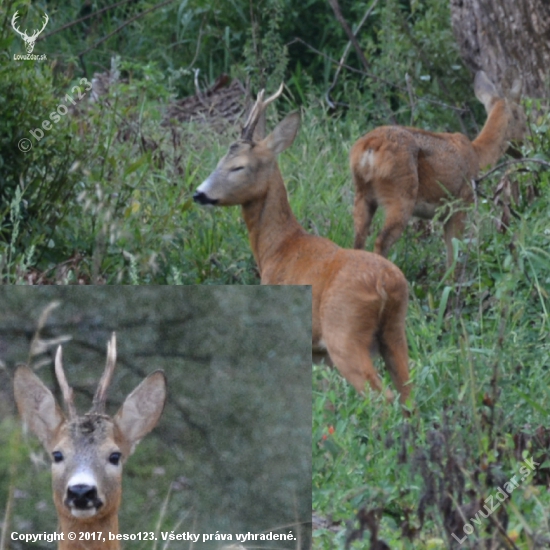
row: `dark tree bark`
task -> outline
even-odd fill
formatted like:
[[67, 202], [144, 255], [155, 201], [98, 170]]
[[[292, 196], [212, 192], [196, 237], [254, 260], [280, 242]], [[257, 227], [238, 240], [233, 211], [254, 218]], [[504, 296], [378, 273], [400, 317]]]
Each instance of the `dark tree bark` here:
[[546, 0], [451, 0], [452, 27], [465, 64], [473, 71], [483, 69], [494, 83], [501, 80], [507, 66], [514, 65], [520, 70], [524, 81], [524, 94], [533, 97], [548, 97], [550, 74], [550, 2]]

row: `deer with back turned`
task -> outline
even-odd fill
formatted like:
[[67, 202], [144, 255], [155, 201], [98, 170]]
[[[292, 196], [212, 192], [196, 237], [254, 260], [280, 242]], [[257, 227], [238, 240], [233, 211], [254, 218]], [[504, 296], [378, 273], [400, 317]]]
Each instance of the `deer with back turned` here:
[[[106, 394], [116, 363], [116, 340], [114, 332], [108, 345], [106, 367], [95, 394], [91, 410], [80, 417], [76, 411], [73, 399], [73, 391], [68, 384], [62, 364], [62, 352], [59, 346], [55, 359], [55, 372], [66, 405], [67, 415], [63, 413], [51, 392], [27, 366], [18, 366], [14, 379], [14, 395], [21, 417], [42, 443], [52, 460], [52, 482], [54, 503], [58, 514], [60, 535], [59, 550], [117, 550], [121, 545], [112, 537], [118, 535], [118, 511], [121, 500], [121, 486], [122, 466], [137, 444], [158, 423], [166, 398], [166, 381], [163, 371], [155, 371], [142, 381], [126, 399], [114, 417], [105, 414]], [[76, 533], [76, 540], [70, 540], [68, 533]]]
[[[219, 162], [217, 167], [195, 192], [194, 200], [200, 204], [222, 206], [241, 205], [250, 243], [261, 277], [261, 283], [271, 285], [312, 285], [312, 346], [315, 354], [328, 356], [346, 379], [361, 393], [365, 392], [367, 381], [374, 390], [382, 391], [382, 383], [373, 365], [370, 353], [378, 348], [403, 403], [410, 393], [405, 321], [408, 299], [408, 285], [402, 272], [388, 260], [369, 252], [343, 249], [327, 239], [309, 234], [300, 225], [292, 212], [276, 157], [292, 144], [300, 125], [300, 114], [296, 112], [287, 115], [267, 137], [263, 136], [263, 119], [266, 106], [282, 94], [282, 85], [278, 92], [264, 102], [261, 91], [244, 127], [240, 139], [229, 147], [229, 151]], [[389, 388], [386, 393], [389, 399], [394, 398]]]
[[[355, 142], [350, 153], [350, 165], [355, 188], [354, 211], [355, 249], [363, 249], [374, 214], [380, 205], [385, 211], [385, 222], [375, 242], [374, 252], [386, 257], [390, 248], [401, 235], [412, 215], [429, 220], [434, 217], [436, 209], [451, 199], [459, 199], [470, 205], [474, 200], [472, 181], [482, 168], [493, 165], [505, 151], [509, 140], [521, 140], [526, 130], [526, 117], [519, 102], [521, 94], [522, 82], [515, 70], [509, 68], [503, 82], [503, 95], [499, 94], [495, 86], [482, 70], [476, 74], [474, 86], [475, 95], [485, 107], [488, 117], [479, 135], [472, 142], [461, 133], [436, 133], [410, 127], [382, 126], [368, 133]], [[448, 213], [444, 228], [448, 268], [453, 264], [453, 238], [460, 238], [464, 229], [465, 213], [463, 207]]]

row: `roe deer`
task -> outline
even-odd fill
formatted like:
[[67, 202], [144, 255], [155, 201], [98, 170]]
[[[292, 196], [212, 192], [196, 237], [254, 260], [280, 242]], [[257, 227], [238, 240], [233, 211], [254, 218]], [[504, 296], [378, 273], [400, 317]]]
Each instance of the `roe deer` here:
[[[142, 381], [126, 399], [115, 416], [111, 418], [105, 414], [106, 395], [116, 362], [116, 338], [114, 332], [108, 345], [106, 367], [95, 394], [91, 411], [78, 417], [73, 401], [73, 393], [67, 382], [63, 369], [61, 346], [56, 350], [55, 371], [67, 409], [67, 417], [63, 414], [52, 393], [27, 366], [19, 366], [15, 373], [14, 382], [15, 398], [21, 417], [38, 438], [52, 458], [53, 497], [59, 520], [59, 531], [62, 535], [58, 548], [62, 550], [82, 549], [91, 550], [111, 550], [119, 548], [119, 543], [108, 535], [118, 535], [118, 510], [121, 499], [121, 483], [122, 465], [133, 451], [135, 446], [158, 423], [166, 398], [166, 381], [163, 371], [155, 371]], [[68, 540], [69, 532], [76, 533], [76, 540]]]
[[[475, 95], [485, 107], [488, 117], [482, 130], [472, 142], [461, 133], [434, 133], [411, 127], [382, 126], [368, 133], [355, 142], [350, 153], [350, 163], [355, 189], [354, 209], [355, 249], [363, 249], [372, 219], [379, 205], [385, 210], [385, 223], [375, 242], [374, 252], [386, 257], [390, 248], [400, 236], [411, 216], [429, 219], [433, 217], [436, 209], [449, 199], [460, 199], [471, 204], [474, 198], [471, 180], [477, 176], [480, 169], [495, 163], [503, 153], [509, 140], [522, 138], [526, 130], [526, 119], [519, 101], [521, 94], [522, 82], [514, 69], [509, 69], [503, 82], [504, 96], [500, 96], [496, 88], [483, 71], [476, 73], [474, 87]], [[447, 251], [447, 265], [451, 267], [453, 260], [452, 238], [462, 236], [465, 212], [457, 211], [450, 215], [444, 226], [444, 235]]]
[[[198, 188], [193, 197], [199, 204], [224, 206], [241, 205], [253, 254], [260, 272], [262, 284], [285, 285], [312, 285], [312, 345], [315, 353], [328, 354], [341, 373], [359, 392], [364, 393], [367, 380], [374, 390], [382, 390], [382, 384], [371, 360], [370, 351], [379, 348], [402, 402], [406, 401], [410, 391], [405, 323], [408, 299], [408, 285], [402, 272], [393, 264], [380, 256], [363, 251], [343, 249], [327, 239], [308, 234], [300, 225], [292, 212], [276, 157], [293, 143], [300, 124], [300, 114], [296, 112], [287, 115], [266, 138], [254, 130], [263, 126], [264, 108], [282, 94], [282, 87], [265, 102], [261, 91], [237, 142], [233, 143], [214, 171]], [[386, 390], [387, 399], [393, 399], [392, 391]]]

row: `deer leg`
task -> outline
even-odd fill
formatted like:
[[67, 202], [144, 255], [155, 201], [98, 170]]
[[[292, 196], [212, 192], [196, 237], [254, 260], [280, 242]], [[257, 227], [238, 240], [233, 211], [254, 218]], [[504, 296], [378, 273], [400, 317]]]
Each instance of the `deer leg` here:
[[371, 221], [377, 209], [377, 203], [372, 199], [367, 198], [363, 193], [356, 192], [354, 200], [354, 206], [353, 213], [355, 238], [354, 243], [354, 248], [362, 250], [365, 246], [366, 238], [368, 237]]
[[[358, 311], [357, 305], [339, 296], [334, 299], [339, 302], [330, 311], [331, 315], [325, 318], [323, 324], [323, 336], [328, 352], [333, 363], [345, 379], [354, 386], [359, 393], [365, 394], [367, 381], [374, 391], [382, 392], [383, 388], [380, 378], [373, 364], [369, 351], [374, 341], [374, 333], [376, 328], [377, 316], [374, 312], [375, 307], [367, 307], [362, 311]], [[388, 400], [393, 401], [393, 393], [388, 389], [385, 394]], [[352, 302], [358, 299], [354, 294]]]
[[400, 402], [404, 404], [410, 393], [410, 387], [407, 383], [409, 379], [408, 356], [408, 348], [405, 333], [404, 326], [399, 326], [384, 330], [380, 340], [380, 352], [394, 384], [400, 395]]
[[444, 236], [447, 252], [447, 268], [451, 267], [453, 263], [453, 246], [452, 242], [453, 238], [460, 238], [462, 235], [464, 230], [465, 212], [461, 211], [452, 214], [444, 225]]
[[371, 222], [378, 205], [375, 197], [373, 194], [372, 184], [373, 182], [369, 180], [370, 176], [365, 176], [352, 165], [352, 177], [354, 184], [355, 190], [353, 214], [354, 224], [354, 248], [363, 250], [365, 246], [365, 241], [368, 236]]
[[414, 207], [414, 201], [410, 201], [405, 199], [397, 198], [385, 207], [385, 223], [377, 238], [375, 243], [374, 252], [383, 256], [387, 257], [389, 250], [394, 243], [399, 239], [412, 215]]
[[417, 197], [419, 183], [415, 159], [410, 157], [404, 166], [396, 167], [390, 176], [377, 182], [377, 196], [385, 211], [385, 220], [384, 225], [377, 238], [375, 244], [374, 252], [386, 257], [391, 247], [400, 237], [412, 215]]
[[[364, 394], [366, 390], [366, 383], [368, 382], [372, 390], [382, 393], [383, 387], [379, 376], [374, 366], [368, 349], [364, 348], [365, 344], [363, 342], [359, 345], [348, 345], [345, 350], [335, 342], [329, 346], [327, 342], [331, 358], [341, 374], [359, 393]], [[389, 401], [393, 401], [394, 397], [392, 391], [387, 389], [385, 395]]]

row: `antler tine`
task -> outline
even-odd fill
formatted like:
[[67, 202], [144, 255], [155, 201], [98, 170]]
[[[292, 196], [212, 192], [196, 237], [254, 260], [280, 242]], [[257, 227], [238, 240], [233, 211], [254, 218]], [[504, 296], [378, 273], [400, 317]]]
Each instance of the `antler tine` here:
[[66, 378], [62, 364], [62, 346], [58, 346], [55, 359], [55, 371], [58, 382], [61, 389], [64, 401], [66, 405], [69, 418], [72, 419], [77, 416], [73, 398], [73, 390], [69, 385]]
[[93, 400], [91, 412], [99, 414], [103, 414], [105, 411], [106, 397], [108, 388], [110, 384], [116, 363], [116, 333], [113, 332], [110, 340], [107, 345], [107, 357], [105, 370], [101, 378]]
[[12, 18], [12, 26], [16, 32], [22, 36], [26, 36], [26, 33], [22, 33], [19, 29], [15, 27], [16, 20], [19, 15], [18, 16], [18, 11], [16, 11]]
[[256, 102], [253, 107], [243, 128], [241, 138], [246, 141], [252, 141], [253, 136], [256, 125], [257, 125], [261, 115], [269, 104], [278, 98], [282, 93], [284, 89], [284, 83], [281, 83], [280, 87], [274, 94], [264, 101], [263, 98], [265, 90], [261, 90], [258, 94]]
[[257, 124], [260, 115], [262, 111], [261, 108], [265, 91], [263, 89], [258, 93], [256, 101], [252, 108], [246, 121], [242, 129], [241, 138], [246, 141], [251, 141], [253, 136], [254, 130]]
[[262, 103], [262, 110], [263, 110], [272, 102], [277, 99], [282, 95], [284, 88], [284, 82], [283, 82], [275, 93]]
[[39, 30], [35, 30], [30, 38], [33, 39], [37, 38], [42, 32], [46, 26], [49, 20], [49, 18], [45, 12], [43, 18], [45, 19], [44, 22], [43, 27]]

